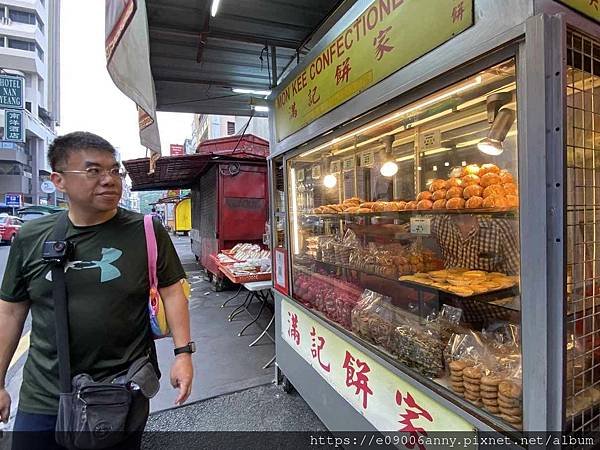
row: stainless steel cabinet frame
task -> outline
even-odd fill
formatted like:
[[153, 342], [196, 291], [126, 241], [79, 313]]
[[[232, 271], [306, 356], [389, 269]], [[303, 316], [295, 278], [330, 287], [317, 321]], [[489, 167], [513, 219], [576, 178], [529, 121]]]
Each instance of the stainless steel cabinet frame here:
[[[600, 90], [596, 96], [596, 86], [600, 86], [600, 25], [561, 4], [551, 0], [475, 0], [475, 25], [471, 28], [278, 143], [271, 115], [271, 165], [282, 162], [311, 146], [317, 145], [513, 56], [517, 63], [519, 174], [520, 184], [521, 308], [523, 367], [523, 427], [525, 431], [562, 430], [587, 431], [600, 430], [600, 415], [597, 407], [567, 421], [567, 409], [578, 395], [593, 396], [585, 389], [600, 387], [600, 358], [593, 349], [600, 339], [600, 280], [600, 185], [600, 152], [596, 160], [595, 132], [600, 133]], [[277, 320], [277, 365], [331, 430], [371, 430], [372, 426], [346, 403], [281, 338], [281, 323]], [[504, 423], [480, 415], [466, 403], [450, 399], [425, 380], [410, 377], [397, 367], [381, 359], [382, 364], [482, 430], [506, 430]], [[306, 58], [307, 63], [370, 5], [371, 1], [359, 0]], [[584, 339], [577, 343], [569, 339], [574, 327], [583, 327]], [[288, 81], [306, 67], [301, 64], [287, 76]], [[371, 351], [353, 340], [352, 345], [377, 358]], [[579, 373], [577, 358], [586, 360], [583, 373]], [[279, 310], [281, 294], [276, 293], [276, 304]], [[279, 94], [275, 87], [270, 102]], [[330, 328], [344, 339], [349, 337]], [[272, 184], [271, 205], [275, 197]], [[579, 375], [584, 384], [575, 380]]]

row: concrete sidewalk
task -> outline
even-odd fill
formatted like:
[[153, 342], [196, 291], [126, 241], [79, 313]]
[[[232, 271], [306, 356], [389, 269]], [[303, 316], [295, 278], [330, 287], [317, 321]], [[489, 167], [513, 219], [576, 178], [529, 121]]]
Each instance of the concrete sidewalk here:
[[247, 345], [258, 336], [270, 318], [271, 312], [266, 310], [257, 325], [250, 326], [243, 336], [237, 336], [240, 329], [252, 319], [244, 311], [231, 322], [227, 322], [227, 316], [245, 297], [243, 292], [224, 309], [219, 306], [236, 291], [216, 293], [211, 290], [210, 284], [203, 280], [199, 268], [191, 251], [188, 237], [177, 236], [172, 238], [192, 285], [192, 296], [190, 302], [190, 318], [192, 326], [192, 336], [199, 350], [194, 356], [195, 377], [194, 382], [194, 393], [186, 405], [172, 409], [176, 393], [169, 384], [169, 367], [172, 360], [172, 342], [166, 338], [157, 343], [162, 374], [161, 391], [151, 404], [152, 413], [147, 426], [147, 431], [325, 431], [325, 427], [304, 401], [297, 393], [287, 394], [280, 387], [273, 384], [275, 373], [274, 365], [266, 369], [261, 368], [274, 354], [274, 344], [264, 337], [259, 344], [251, 348]]

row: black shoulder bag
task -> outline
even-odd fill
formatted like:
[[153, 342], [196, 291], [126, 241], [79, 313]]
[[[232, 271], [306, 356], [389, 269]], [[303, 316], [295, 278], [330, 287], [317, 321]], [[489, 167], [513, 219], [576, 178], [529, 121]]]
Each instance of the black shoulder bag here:
[[65, 240], [68, 223], [68, 217], [66, 211], [59, 216], [53, 232], [53, 240], [44, 243], [43, 259], [53, 263], [52, 271], [53, 293], [56, 322], [56, 332], [59, 373], [60, 399], [55, 433], [56, 443], [70, 449], [100, 449], [116, 445], [126, 439], [130, 433], [127, 428], [128, 418], [136, 412], [132, 410], [132, 389], [139, 389], [146, 398], [151, 398], [157, 393], [159, 386], [158, 378], [147, 356], [133, 362], [129, 369], [103, 381], [96, 381], [88, 374], [79, 374], [71, 379], [67, 293], [64, 268], [73, 247], [70, 242]]

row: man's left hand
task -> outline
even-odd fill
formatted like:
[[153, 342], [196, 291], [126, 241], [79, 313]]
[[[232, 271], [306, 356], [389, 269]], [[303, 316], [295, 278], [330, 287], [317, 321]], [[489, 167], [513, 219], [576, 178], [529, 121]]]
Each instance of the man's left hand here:
[[170, 377], [171, 385], [175, 388], [179, 388], [179, 394], [175, 402], [175, 405], [180, 406], [187, 400], [192, 391], [193, 369], [191, 354], [181, 354], [176, 356], [171, 368]]

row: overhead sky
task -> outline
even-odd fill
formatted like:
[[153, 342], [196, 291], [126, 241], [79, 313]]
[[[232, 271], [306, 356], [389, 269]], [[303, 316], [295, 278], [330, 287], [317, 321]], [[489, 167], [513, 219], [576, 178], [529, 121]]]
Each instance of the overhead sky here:
[[[119, 149], [124, 160], [138, 158], [146, 156], [146, 149], [139, 144], [136, 105], [114, 85], [107, 71], [104, 49], [104, 0], [61, 0], [61, 25], [60, 47], [61, 57], [61, 122], [58, 132], [62, 134], [78, 130], [94, 132], [104, 137]], [[183, 144], [185, 138], [191, 137], [192, 114], [162, 113], [158, 112], [158, 120], [163, 155], [169, 153], [169, 144]]]

